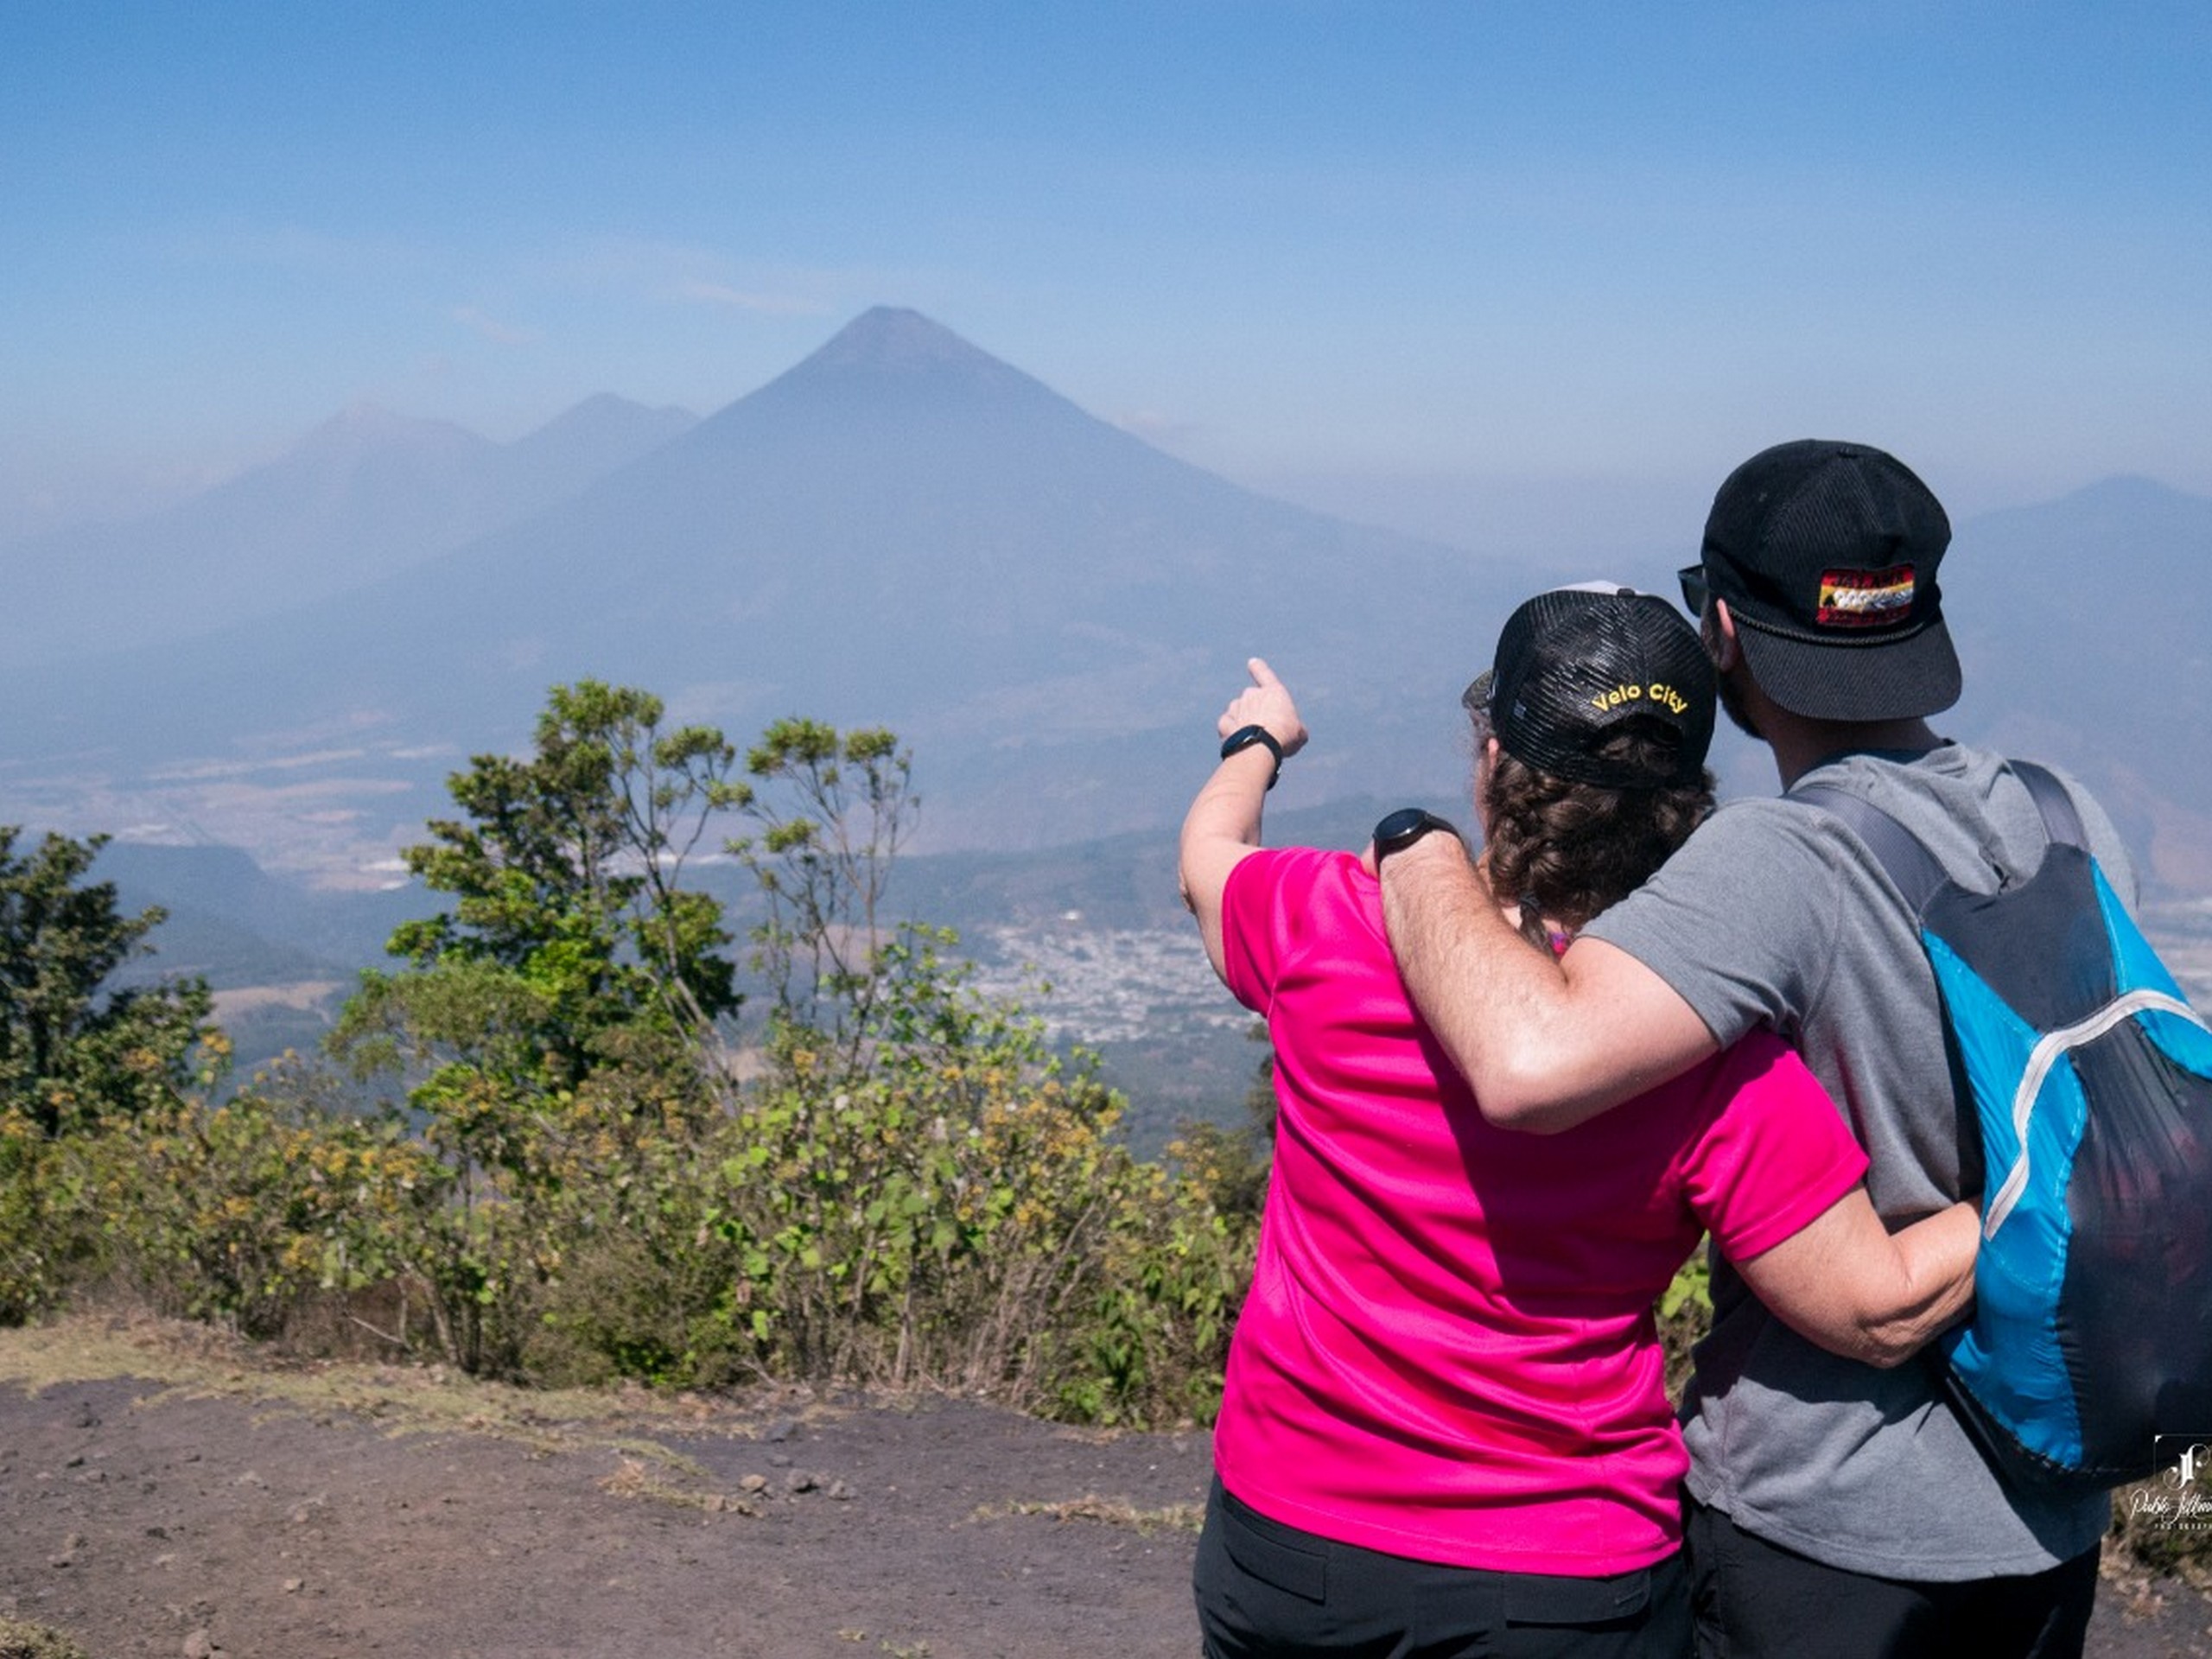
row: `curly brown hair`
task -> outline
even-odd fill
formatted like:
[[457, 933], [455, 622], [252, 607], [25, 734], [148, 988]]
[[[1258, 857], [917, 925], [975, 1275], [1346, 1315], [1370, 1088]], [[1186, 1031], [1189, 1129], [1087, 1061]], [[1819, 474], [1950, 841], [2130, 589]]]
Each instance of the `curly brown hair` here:
[[[1481, 803], [1486, 820], [1486, 861], [1491, 889], [1501, 899], [1520, 899], [1522, 932], [1540, 947], [1548, 944], [1544, 917], [1576, 929], [1641, 885], [1713, 810], [1714, 779], [1705, 769], [1698, 783], [1647, 789], [1617, 789], [1563, 779], [1530, 766], [1500, 748], [1484, 781]], [[1608, 736], [1599, 753], [1662, 768], [1675, 734], [1632, 720]]]

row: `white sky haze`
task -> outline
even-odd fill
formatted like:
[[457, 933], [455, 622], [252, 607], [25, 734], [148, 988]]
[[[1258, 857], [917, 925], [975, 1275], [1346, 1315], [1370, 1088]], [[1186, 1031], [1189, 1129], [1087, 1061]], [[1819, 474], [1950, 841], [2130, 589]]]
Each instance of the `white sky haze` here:
[[1766, 442], [1810, 435], [1867, 439], [1898, 452], [1961, 511], [2048, 499], [2114, 472], [2212, 494], [2212, 10], [2197, 3], [1662, 3], [1201, 0], [1084, 4], [111, 3], [9, 0], [0, 31], [0, 537], [140, 504], [265, 458], [359, 399], [512, 439], [597, 391], [710, 412], [783, 371], [872, 303], [912, 305], [1104, 416], [1244, 484], [1468, 543], [1492, 534], [1535, 542], [1689, 533], [1719, 476]]

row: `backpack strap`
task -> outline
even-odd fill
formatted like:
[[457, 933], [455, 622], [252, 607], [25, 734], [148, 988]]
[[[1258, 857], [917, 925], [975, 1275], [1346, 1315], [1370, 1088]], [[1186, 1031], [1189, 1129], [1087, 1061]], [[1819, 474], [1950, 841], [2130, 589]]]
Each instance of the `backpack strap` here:
[[[1800, 785], [1788, 791], [1783, 798], [1808, 802], [1839, 818], [1862, 841], [1903, 896], [1916, 920], [1949, 876], [1915, 835], [1885, 810], [1834, 784], [1816, 781]], [[2013, 760], [2003, 764], [2030, 791], [2050, 842], [2086, 849], [2086, 836], [2079, 812], [2069, 791], [2049, 770], [2034, 762]]]
[[1886, 810], [1834, 784], [1815, 782], [1800, 785], [1787, 792], [1784, 798], [1814, 804], [1840, 821], [1861, 840], [1904, 899], [1916, 921], [1949, 878], [1941, 863], [1910, 831]]
[[2087, 849], [2086, 836], [2077, 807], [2067, 790], [2049, 770], [2036, 763], [2021, 760], [2007, 760], [2006, 767], [2027, 786], [2043, 819], [2047, 836], [2053, 842]]

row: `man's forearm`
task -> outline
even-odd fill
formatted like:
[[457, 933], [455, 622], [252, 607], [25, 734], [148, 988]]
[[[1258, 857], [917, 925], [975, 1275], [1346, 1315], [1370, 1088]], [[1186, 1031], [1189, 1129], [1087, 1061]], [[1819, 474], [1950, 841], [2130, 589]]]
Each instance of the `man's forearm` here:
[[1576, 947], [1566, 966], [1529, 944], [1506, 920], [1459, 847], [1433, 835], [1382, 861], [1382, 879], [1386, 923], [1395, 959], [1421, 1015], [1471, 1085], [1485, 1119], [1498, 1125], [1551, 1133], [1567, 1128], [1676, 1074], [1717, 1049], [1709, 1031], [1663, 981], [1624, 954], [1598, 944]]
[[[1568, 1126], [1548, 1122], [1554, 1102], [1522, 1100], [1511, 1077], [1512, 1046], [1552, 1017], [1566, 987], [1555, 963], [1534, 950], [1507, 924], [1461, 845], [1448, 837], [1432, 835], [1383, 861], [1382, 874], [1385, 920], [1392, 948], [1416, 1006], [1492, 1122], [1535, 1129]], [[1523, 1104], [1535, 1108], [1535, 1116], [1523, 1119]]]

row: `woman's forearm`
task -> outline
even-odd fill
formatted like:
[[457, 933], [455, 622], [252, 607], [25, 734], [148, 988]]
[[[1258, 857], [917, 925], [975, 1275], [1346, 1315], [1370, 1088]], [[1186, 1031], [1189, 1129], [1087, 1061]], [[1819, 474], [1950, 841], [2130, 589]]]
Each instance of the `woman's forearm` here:
[[[1234, 696], [1216, 724], [1228, 752], [1188, 809], [1179, 841], [1179, 880], [1183, 899], [1197, 919], [1210, 962], [1226, 982], [1220, 911], [1227, 879], [1236, 864], [1261, 844], [1262, 808], [1282, 760], [1302, 749], [1307, 734], [1289, 693], [1263, 658], [1253, 658], [1247, 664], [1253, 683]], [[1265, 741], [1249, 742], [1248, 739], [1264, 733]]]
[[1221, 916], [1222, 899], [1229, 874], [1241, 859], [1260, 845], [1263, 805], [1273, 766], [1273, 756], [1262, 747], [1241, 751], [1224, 760], [1195, 798], [1184, 822], [1179, 842], [1179, 878], [1183, 900], [1197, 919], [1207, 955], [1217, 975], [1225, 976]]
[[1980, 1222], [1974, 1205], [1961, 1202], [1891, 1235], [1875, 1213], [1862, 1184], [1791, 1238], [1736, 1266], [1755, 1294], [1801, 1335], [1838, 1354], [1883, 1368], [1899, 1364], [1956, 1319], [1971, 1300]]

